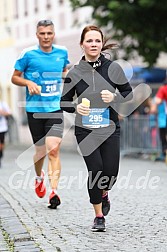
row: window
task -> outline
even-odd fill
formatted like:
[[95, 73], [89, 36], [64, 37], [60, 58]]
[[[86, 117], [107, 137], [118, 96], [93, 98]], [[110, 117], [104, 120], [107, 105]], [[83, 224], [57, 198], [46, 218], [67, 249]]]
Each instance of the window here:
[[26, 24], [25, 27], [25, 35], [28, 39], [30, 33], [29, 30], [29, 24]]
[[64, 4], [64, 0], [59, 0], [59, 4], [62, 5]]
[[66, 28], [65, 17], [65, 13], [60, 13], [59, 16], [59, 18], [60, 30], [64, 30]]
[[7, 17], [8, 13], [8, 10], [7, 1], [3, 1], [4, 5], [4, 22], [7, 22], [8, 20], [8, 15]]
[[51, 8], [51, 4], [50, 0], [47, 0], [46, 8], [49, 9]]
[[17, 19], [18, 19], [18, 15], [19, 17], [18, 12], [18, 0], [15, 0], [14, 9], [14, 18]]
[[38, 11], [38, 0], [34, 0], [34, 12], [37, 13]]
[[20, 30], [18, 26], [15, 28], [15, 35], [17, 39], [20, 39]]
[[28, 5], [27, 0], [24, 0], [24, 16], [27, 16], [28, 14]]

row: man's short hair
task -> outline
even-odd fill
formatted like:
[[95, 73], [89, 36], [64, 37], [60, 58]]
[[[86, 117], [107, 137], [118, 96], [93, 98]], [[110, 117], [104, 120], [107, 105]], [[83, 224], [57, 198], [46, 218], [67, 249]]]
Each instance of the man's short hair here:
[[40, 26], [50, 26], [50, 25], [54, 26], [53, 22], [50, 20], [40, 20], [37, 24], [37, 28]]

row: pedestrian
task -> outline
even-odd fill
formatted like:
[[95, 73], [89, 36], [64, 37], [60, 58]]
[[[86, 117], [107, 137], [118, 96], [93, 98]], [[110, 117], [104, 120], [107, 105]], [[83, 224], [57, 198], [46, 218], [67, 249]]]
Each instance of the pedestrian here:
[[167, 105], [165, 101], [162, 102], [162, 103], [157, 106], [157, 119], [159, 132], [159, 136], [161, 144], [161, 152], [159, 157], [157, 157], [155, 161], [164, 161], [166, 160], [167, 144], [167, 118], [166, 109]]
[[167, 82], [164, 82], [164, 85], [159, 87], [154, 99], [154, 107], [152, 108], [153, 112], [157, 112], [158, 121], [159, 135], [160, 135], [161, 147], [162, 152], [159, 157], [156, 158], [156, 161], [165, 161], [167, 164], [167, 115], [166, 111], [167, 95]]
[[5, 136], [8, 131], [8, 122], [7, 117], [11, 115], [11, 111], [7, 103], [8, 102], [6, 102], [1, 99], [0, 100], [0, 169], [2, 165], [2, 161], [5, 145]]
[[69, 63], [68, 54], [66, 47], [57, 45], [53, 43], [55, 35], [54, 25], [51, 20], [42, 20], [38, 22], [37, 27], [36, 34], [39, 44], [25, 49], [21, 54], [14, 66], [15, 70], [12, 76], [12, 82], [17, 85], [22, 87], [26, 87], [26, 110], [29, 127], [35, 147], [35, 154], [33, 158], [36, 173], [35, 184], [35, 191], [38, 197], [43, 198], [46, 193], [46, 187], [44, 181], [44, 171], [42, 168], [46, 154], [48, 157], [48, 175], [51, 191], [49, 197], [49, 208], [56, 209], [59, 204], [61, 203], [60, 198], [57, 193], [58, 183], [60, 177], [61, 167], [59, 152], [63, 131], [63, 114], [60, 108], [60, 103], [62, 80], [63, 74], [67, 73], [67, 64]]
[[61, 102], [61, 109], [70, 113], [76, 113], [75, 124], [75, 131], [76, 139], [88, 170], [88, 193], [90, 198], [90, 202], [93, 206], [95, 214], [94, 222], [92, 227], [92, 231], [105, 231], [105, 217], [108, 213], [110, 209], [110, 202], [108, 192], [116, 181], [119, 169], [120, 147], [120, 128], [118, 114], [115, 110], [114, 106], [129, 100], [132, 98], [132, 89], [127, 80], [122, 69], [119, 64], [106, 58], [104, 53], [101, 52], [115, 47], [115, 44], [109, 43], [107, 45], [102, 32], [97, 26], [91, 25], [85, 27], [81, 34], [80, 45], [83, 51], [83, 56], [79, 62], [70, 69], [65, 79]]

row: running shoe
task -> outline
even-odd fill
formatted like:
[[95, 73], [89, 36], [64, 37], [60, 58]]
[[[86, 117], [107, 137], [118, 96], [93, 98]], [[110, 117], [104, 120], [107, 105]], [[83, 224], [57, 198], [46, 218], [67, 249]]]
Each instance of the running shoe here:
[[49, 197], [49, 203], [50, 205], [47, 207], [51, 209], [56, 209], [58, 205], [59, 206], [61, 204], [60, 197], [56, 194], [53, 192], [52, 191]]
[[105, 232], [106, 231], [105, 224], [105, 218], [103, 217], [95, 217], [94, 222], [94, 223], [91, 230], [94, 232]]
[[105, 197], [102, 197], [102, 212], [105, 217], [109, 212], [110, 210], [110, 201], [108, 197], [108, 193]]
[[40, 181], [36, 179], [35, 180], [35, 191], [37, 195], [39, 198], [43, 198], [45, 196], [46, 192], [46, 187], [44, 183], [44, 174], [45, 176], [43, 169], [41, 172], [41, 181]]

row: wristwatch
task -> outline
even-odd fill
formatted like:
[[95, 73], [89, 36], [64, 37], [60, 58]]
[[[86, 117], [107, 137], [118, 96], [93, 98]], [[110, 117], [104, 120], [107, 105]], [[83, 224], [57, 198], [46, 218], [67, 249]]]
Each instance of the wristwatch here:
[[116, 101], [117, 94], [115, 93], [112, 94], [114, 95], [113, 102]]

